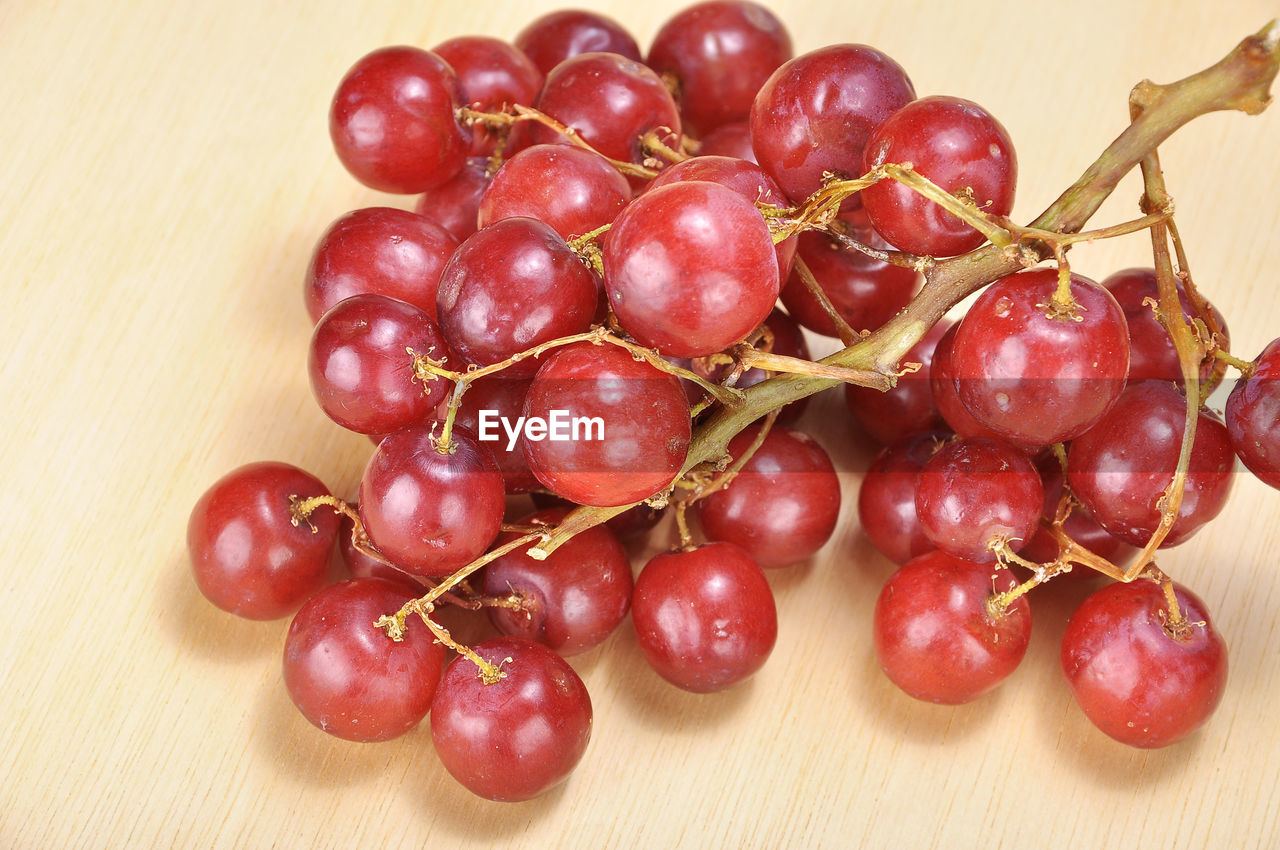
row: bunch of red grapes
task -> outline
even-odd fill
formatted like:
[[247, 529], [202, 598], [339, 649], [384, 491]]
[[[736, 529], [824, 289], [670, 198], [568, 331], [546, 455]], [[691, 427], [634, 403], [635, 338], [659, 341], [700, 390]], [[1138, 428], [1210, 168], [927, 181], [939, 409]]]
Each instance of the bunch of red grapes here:
[[[479, 36], [371, 52], [343, 77], [331, 104], [330, 133], [341, 163], [367, 187], [419, 196], [413, 211], [374, 207], [344, 214], [319, 239], [305, 281], [305, 304], [315, 324], [307, 365], [316, 400], [335, 422], [376, 442], [353, 505], [336, 500], [318, 479], [285, 463], [252, 463], [221, 478], [196, 504], [187, 533], [197, 583], [213, 604], [253, 620], [294, 616], [284, 648], [284, 683], [302, 714], [325, 732], [355, 741], [401, 736], [429, 715], [432, 740], [446, 768], [472, 792], [496, 800], [527, 800], [566, 778], [586, 750], [593, 716], [587, 689], [564, 657], [599, 645], [630, 616], [646, 661], [674, 686], [701, 693], [726, 689], [760, 669], [775, 643], [778, 619], [766, 572], [807, 560], [831, 538], [841, 507], [840, 483], [828, 453], [795, 425], [803, 400], [772, 411], [700, 461], [690, 455], [711, 419], [763, 395], [774, 372], [831, 377], [812, 361], [802, 329], [852, 344], [900, 313], [919, 293], [928, 263], [985, 246], [981, 221], [1000, 222], [1013, 206], [1017, 161], [1007, 130], [982, 106], [953, 96], [918, 97], [903, 67], [873, 47], [843, 43], [794, 57], [788, 32], [768, 9], [746, 0], [711, 0], [679, 12], [660, 29], [646, 57], [618, 23], [589, 11], [560, 11], [535, 20], [510, 43]], [[952, 704], [974, 700], [1010, 675], [1026, 651], [1032, 618], [1025, 591], [1069, 571], [1122, 578], [1089, 595], [1069, 622], [1060, 658], [1080, 707], [1108, 736], [1137, 747], [1163, 747], [1195, 731], [1220, 702], [1227, 674], [1226, 648], [1199, 599], [1146, 563], [1120, 567], [1156, 535], [1162, 547], [1184, 542], [1224, 507], [1236, 457], [1271, 485], [1280, 487], [1279, 340], [1250, 365], [1229, 357], [1224, 320], [1180, 277], [1179, 305], [1205, 356], [1190, 377], [1156, 304], [1163, 284], [1154, 268], [1124, 270], [1097, 284], [1059, 263], [993, 282], [958, 322], [918, 332], [892, 390], [847, 384], [848, 413], [885, 446], [864, 474], [857, 505], [863, 531], [898, 568], [874, 608], [874, 648], [889, 679], [916, 699]], [[676, 514], [677, 544], [633, 573], [622, 540], [649, 531], [665, 509]], [[1188, 406], [1187, 383], [1220, 381], [1224, 361], [1244, 368], [1222, 418]], [[446, 606], [486, 613], [501, 636], [466, 647], [454, 642], [437, 615]], [[903, 163], [955, 203], [885, 174]], [[539, 511], [503, 517], [510, 494], [531, 494]], [[335, 544], [352, 578], [330, 584]], [[1196, 419], [1190, 455], [1179, 460], [1188, 419]]]

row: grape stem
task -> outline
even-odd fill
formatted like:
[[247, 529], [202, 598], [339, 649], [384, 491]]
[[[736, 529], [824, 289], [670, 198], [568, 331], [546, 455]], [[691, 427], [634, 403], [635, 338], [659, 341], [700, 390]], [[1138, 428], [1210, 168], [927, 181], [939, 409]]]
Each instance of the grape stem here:
[[826, 293], [816, 279], [803, 258], [797, 254], [794, 259], [794, 270], [807, 290], [833, 324], [840, 340], [844, 346], [851, 346], [861, 339], [861, 335], [851, 327], [835, 307]]
[[[577, 130], [534, 108], [517, 104], [511, 107], [512, 112], [487, 112], [461, 107], [456, 112], [458, 119], [469, 125], [479, 122], [492, 127], [502, 127], [521, 122], [532, 122], [541, 124], [561, 135], [572, 145], [588, 150], [599, 155], [605, 156], [581, 138]], [[625, 175], [645, 179], [651, 179], [658, 174], [656, 170], [630, 162], [605, 157], [616, 170]]]

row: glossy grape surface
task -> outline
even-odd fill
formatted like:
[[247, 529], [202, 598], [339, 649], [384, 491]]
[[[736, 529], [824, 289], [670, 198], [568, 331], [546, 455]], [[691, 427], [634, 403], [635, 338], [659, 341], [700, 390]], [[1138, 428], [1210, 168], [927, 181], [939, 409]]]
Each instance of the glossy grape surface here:
[[[1185, 427], [1186, 399], [1172, 384], [1147, 380], [1127, 389], [1109, 413], [1093, 428], [1072, 442], [1068, 451], [1068, 481], [1075, 494], [1108, 533], [1135, 546], [1144, 546], [1159, 524], [1158, 502], [1173, 480]], [[1203, 409], [1199, 414], [1180, 510], [1161, 546], [1168, 547], [1184, 542], [1222, 510], [1231, 489], [1235, 457], [1227, 430], [1215, 414]]]
[[690, 551], [661, 554], [651, 559], [638, 576], [633, 596], [633, 620], [641, 649], [647, 661], [664, 679], [685, 690], [701, 693], [723, 690], [747, 678], [764, 664], [773, 648], [777, 633], [776, 609], [772, 592], [762, 570], [746, 552], [730, 543], [709, 543]]
[[902, 690], [919, 700], [950, 705], [967, 703], [995, 688], [1017, 668], [1029, 643], [1032, 614], [1025, 598], [1017, 599], [1000, 618], [994, 618], [986, 606], [995, 586], [1001, 592], [1017, 583], [1006, 569], [993, 570], [991, 565], [968, 562], [935, 550], [905, 563], [888, 581], [877, 599], [873, 623], [873, 640], [876, 654], [887, 676]]
[[464, 102], [461, 86], [452, 68], [437, 55], [410, 46], [381, 48], [365, 56], [350, 69], [340, 83], [332, 103], [329, 121], [330, 135], [339, 158], [351, 174], [367, 186], [382, 191], [405, 194], [423, 192], [452, 178], [462, 167], [470, 147], [470, 134], [455, 117], [455, 111]]
[[[732, 542], [747, 552], [763, 568], [785, 567], [813, 556], [830, 538], [838, 521], [841, 502], [840, 482], [829, 456], [810, 435], [775, 424], [752, 456], [729, 484], [696, 504], [704, 533], [709, 539]], [[741, 431], [729, 443], [728, 454], [735, 459], [742, 457], [756, 439], [760, 429], [754, 425]]]
[[[613, 533], [604, 524], [582, 531], [540, 561], [518, 548], [485, 566], [479, 587], [486, 595], [498, 597], [515, 594], [523, 601], [521, 610], [498, 607], [488, 608], [489, 618], [502, 633], [530, 638], [565, 656], [580, 653], [603, 642], [618, 626], [629, 611], [633, 581], [627, 553]], [[517, 525], [545, 524], [554, 526], [568, 514], [568, 508], [547, 508], [519, 519]], [[505, 533], [497, 542], [498, 546], [516, 537], [516, 533]]]
[[187, 544], [196, 582], [204, 596], [221, 609], [249, 619], [267, 620], [285, 617], [326, 584], [338, 523], [335, 514], [327, 508], [317, 509], [310, 518], [315, 531], [305, 523], [291, 524], [290, 497], [306, 498], [331, 495], [322, 482], [297, 467], [277, 462], [258, 462], [239, 467], [221, 478], [196, 502], [187, 525]]
[[[461, 244], [442, 272], [437, 299], [437, 312], [443, 337], [469, 363], [484, 366], [505, 360], [540, 343], [585, 331], [590, 325], [600, 297], [594, 276], [550, 225], [528, 218], [507, 218], [482, 229]], [[531, 358], [503, 370], [507, 378], [531, 377], [540, 364]]]
[[1125, 387], [1129, 358], [1128, 328], [1122, 311], [1111, 294], [1091, 280], [1072, 273], [1070, 291], [1076, 305], [1073, 315], [1057, 316], [1051, 308], [1058, 282], [1056, 269], [1039, 269], [1003, 277], [984, 291], [957, 326], [950, 354], [959, 399], [978, 422], [1008, 440], [1038, 446], [1069, 440], [1087, 431], [1109, 410]]
[[[677, 379], [613, 346], [582, 343], [551, 352], [538, 372], [526, 396], [525, 415], [549, 420], [552, 410], [567, 411], [569, 417], [601, 420], [601, 428], [584, 424], [579, 439], [526, 441], [525, 449], [531, 470], [541, 483], [556, 494], [582, 505], [615, 506], [640, 501], [668, 486], [679, 472], [690, 448], [691, 430], [688, 401]], [[602, 431], [603, 439], [594, 438]]]
[[1027, 541], [1036, 530], [1043, 505], [1043, 488], [1039, 474], [1029, 458], [1019, 449], [1003, 441], [979, 437], [959, 439], [937, 452], [922, 468], [916, 483], [916, 511], [922, 530], [937, 547], [956, 557], [977, 562], [992, 562], [997, 557], [991, 546], [999, 541]]
[[[914, 89], [904, 70], [889, 56], [864, 44], [837, 44], [804, 54], [780, 66], [768, 79], [755, 98], [749, 118], [754, 151], [762, 168], [772, 176], [791, 199], [798, 203], [820, 188], [824, 171], [851, 178], [862, 175], [864, 150], [873, 130], [890, 115], [915, 97]], [[856, 198], [845, 206], [857, 206]]]
[[781, 21], [765, 6], [740, 0], [711, 0], [688, 6], [665, 22], [654, 37], [646, 63], [661, 75], [668, 75], [674, 84], [682, 116], [692, 130], [704, 133], [730, 122], [746, 120], [757, 92], [775, 70], [792, 57], [791, 39]]
[[612, 52], [638, 62], [641, 58], [640, 50], [633, 36], [614, 19], [588, 10], [562, 9], [542, 15], [524, 27], [514, 39], [515, 46], [527, 55], [544, 74], [549, 73], [564, 60], [583, 53], [594, 52]]
[[436, 293], [441, 272], [458, 244], [458, 240], [441, 226], [422, 216], [399, 209], [377, 207], [356, 210], [343, 216], [330, 225], [317, 244], [306, 272], [304, 293], [307, 309], [313, 323], [340, 301], [359, 294], [374, 293], [405, 301], [428, 313], [434, 321], [436, 313]]
[[362, 742], [383, 741], [402, 735], [418, 724], [431, 708], [444, 661], [444, 649], [425, 626], [417, 623], [405, 632], [403, 641], [393, 641], [373, 623], [382, 615], [393, 613], [418, 594], [417, 588], [405, 582], [379, 578], [358, 578], [328, 587], [311, 598], [294, 617], [285, 641], [283, 670], [285, 685], [294, 703], [309, 721], [328, 733], [347, 740]]
[[359, 514], [371, 542], [395, 565], [415, 575], [446, 576], [485, 552], [499, 531], [505, 507], [503, 478], [491, 454], [470, 433], [455, 427], [451, 437], [452, 452], [440, 453], [433, 444], [432, 431], [440, 432], [442, 423], [430, 420], [387, 435], [379, 444], [364, 470], [359, 492]]
[[671, 356], [696, 357], [715, 353], [743, 339], [767, 318], [778, 296], [779, 280], [776, 252], [764, 218], [752, 203], [724, 185], [700, 181], [672, 183], [641, 195], [617, 217], [603, 248], [606, 287], [612, 309], [623, 327], [642, 344]]
[[519, 801], [534, 798], [565, 780], [582, 757], [589, 743], [592, 725], [592, 708], [589, 694], [574, 669], [547, 647], [521, 637], [499, 637], [473, 646], [474, 651], [491, 664], [499, 665], [505, 676], [493, 685], [482, 683], [472, 662], [460, 656], [449, 665], [440, 683], [431, 713], [431, 732], [435, 750], [451, 775], [476, 795], [494, 801]]
[[313, 333], [308, 357], [308, 370], [314, 396], [326, 414], [344, 428], [367, 435], [383, 435], [429, 417], [450, 387], [444, 379], [433, 378], [425, 385], [414, 377], [412, 359], [407, 350], [430, 355], [459, 367], [437, 325], [426, 312], [407, 303], [374, 293], [344, 299], [321, 318]]
[[1078, 704], [1097, 727], [1116, 740], [1140, 748], [1163, 747], [1183, 739], [1203, 725], [1219, 703], [1225, 690], [1228, 664], [1226, 644], [1210, 622], [1204, 603], [1184, 588], [1174, 585], [1181, 613], [1192, 625], [1188, 636], [1177, 640], [1165, 630], [1168, 608], [1162, 589], [1152, 581], [1109, 584], [1086, 599], [1069, 620], [1061, 649], [1062, 667]]
[[1247, 468], [1263, 481], [1273, 487], [1280, 488], [1280, 379], [1280, 339], [1266, 345], [1256, 361], [1256, 371], [1247, 379], [1239, 379], [1228, 398], [1225, 409], [1226, 426], [1234, 449]]
[[[911, 163], [915, 170], [948, 193], [968, 192], [979, 209], [990, 215], [1007, 216], [1013, 208], [1018, 163], [1008, 131], [987, 111], [973, 102], [954, 97], [932, 96], [910, 102], [882, 122], [867, 142], [864, 164], [866, 173], [885, 163]], [[904, 251], [923, 256], [943, 257], [956, 255], [980, 246], [986, 239], [979, 231], [914, 190], [894, 180], [883, 180], [862, 191], [862, 203], [874, 227], [887, 241]]]

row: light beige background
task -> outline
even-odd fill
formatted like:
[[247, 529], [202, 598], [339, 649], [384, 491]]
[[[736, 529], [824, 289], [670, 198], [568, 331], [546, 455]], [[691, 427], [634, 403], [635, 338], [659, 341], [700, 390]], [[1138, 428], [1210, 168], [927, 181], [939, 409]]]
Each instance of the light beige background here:
[[[238, 622], [200, 599], [189, 577], [183, 538], [189, 507], [213, 480], [239, 463], [274, 457], [304, 466], [342, 493], [353, 489], [370, 446], [327, 422], [311, 400], [303, 368], [309, 328], [299, 291], [312, 241], [339, 213], [386, 198], [358, 187], [340, 168], [326, 138], [326, 103], [341, 73], [364, 52], [388, 43], [432, 44], [467, 32], [511, 36], [550, 2], [204, 2], [10, 2], [0, 5], [0, 376], [2, 515], [0, 522], [0, 847], [16, 847], [829, 846], [1270, 847], [1280, 840], [1279, 494], [1241, 475], [1226, 516], [1161, 563], [1205, 598], [1232, 650], [1231, 686], [1212, 725], [1185, 744], [1151, 754], [1119, 747], [1094, 730], [1072, 704], [1057, 665], [1057, 643], [1076, 592], [1035, 593], [1036, 634], [1024, 665], [999, 693], [958, 710], [915, 704], [880, 675], [868, 645], [872, 600], [891, 567], [860, 536], [852, 507], [859, 476], [846, 475], [847, 511], [835, 539], [812, 564], [773, 576], [781, 611], [781, 637], [771, 662], [751, 683], [715, 697], [692, 697], [669, 688], [644, 667], [629, 629], [575, 663], [592, 691], [596, 714], [594, 742], [570, 783], [541, 800], [506, 806], [477, 801], [444, 775], [423, 728], [391, 744], [361, 746], [330, 739], [298, 717], [279, 682], [279, 652], [287, 623]], [[868, 41], [906, 66], [920, 93], [949, 93], [981, 101], [1010, 128], [1022, 165], [1016, 216], [1027, 220], [1046, 205], [1124, 125], [1128, 87], [1144, 76], [1167, 81], [1213, 62], [1280, 9], [1266, 2], [1008, 4], [776, 2], [800, 52], [836, 41]], [[1238, 351], [1250, 357], [1279, 332], [1280, 108], [1260, 117], [1212, 115], [1175, 137], [1163, 157], [1197, 278], [1228, 316]], [[807, 420], [847, 469], [872, 451], [848, 426], [839, 399], [821, 399]], [[1143, 260], [1149, 243], [1141, 236], [1074, 252], [1076, 270], [1098, 277]], [[599, 2], [646, 42], [677, 2]], [[1097, 221], [1131, 217], [1139, 187], [1127, 181]]]

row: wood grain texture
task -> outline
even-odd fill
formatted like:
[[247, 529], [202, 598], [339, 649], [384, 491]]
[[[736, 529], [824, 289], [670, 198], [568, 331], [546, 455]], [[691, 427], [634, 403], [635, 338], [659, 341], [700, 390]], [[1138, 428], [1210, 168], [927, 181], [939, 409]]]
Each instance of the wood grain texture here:
[[[410, 203], [361, 189], [342, 172], [326, 139], [326, 105], [339, 76], [364, 52], [391, 42], [427, 46], [466, 32], [510, 36], [551, 3], [314, 2], [309, 4], [13, 1], [0, 5], [0, 250], [4, 496], [0, 590], [0, 847], [745, 847], [810, 846], [1274, 847], [1280, 839], [1280, 569], [1280, 495], [1241, 474], [1226, 516], [1160, 563], [1204, 598], [1232, 648], [1230, 689], [1211, 726], [1184, 744], [1155, 753], [1123, 749], [1096, 732], [1073, 705], [1057, 665], [1057, 642], [1077, 593], [1050, 588], [1034, 595], [1036, 629], [1025, 665], [996, 695], [954, 710], [914, 703], [881, 676], [869, 647], [869, 612], [890, 566], [858, 532], [852, 504], [859, 476], [846, 473], [846, 514], [835, 539], [811, 564], [773, 575], [782, 621], [775, 657], [748, 685], [700, 698], [670, 689], [645, 667], [628, 628], [575, 663], [593, 693], [597, 728], [585, 761], [568, 784], [537, 802], [500, 806], [472, 798], [443, 773], [424, 728], [389, 744], [359, 746], [327, 738], [298, 716], [280, 684], [279, 653], [287, 622], [243, 623], [207, 605], [191, 582], [184, 542], [186, 517], [198, 494], [229, 468], [256, 459], [282, 459], [310, 469], [339, 493], [352, 493], [370, 446], [328, 423], [311, 400], [303, 368], [309, 328], [299, 291], [311, 245], [331, 218], [372, 202]], [[1165, 82], [1213, 62], [1279, 10], [1265, 1], [1030, 4], [776, 1], [800, 52], [839, 40], [872, 43], [902, 62], [922, 93], [953, 93], [986, 104], [1010, 129], [1022, 163], [1016, 218], [1034, 216], [1124, 127], [1128, 88], [1144, 76]], [[1279, 332], [1280, 108], [1261, 116], [1213, 115], [1182, 131], [1161, 153], [1196, 275], [1230, 320], [1236, 350], [1250, 357]], [[838, 397], [815, 402], [806, 420], [846, 469], [873, 449], [850, 431]], [[1149, 260], [1142, 236], [1075, 250], [1074, 268], [1095, 278]], [[597, 3], [647, 41], [678, 2]], [[1098, 216], [1099, 223], [1131, 217], [1140, 187], [1128, 180]]]

